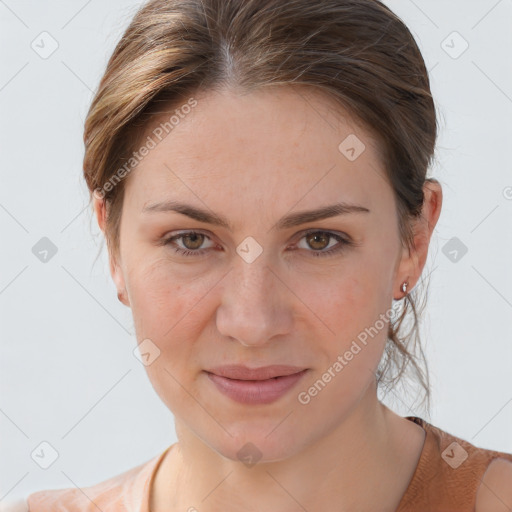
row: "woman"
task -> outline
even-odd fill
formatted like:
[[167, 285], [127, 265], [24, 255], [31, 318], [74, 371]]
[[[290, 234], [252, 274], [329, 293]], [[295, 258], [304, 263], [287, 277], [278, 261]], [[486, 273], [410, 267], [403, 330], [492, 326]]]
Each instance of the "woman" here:
[[27, 496], [29, 512], [57, 510], [150, 511], [354, 511], [492, 511], [512, 508], [512, 454], [479, 448], [414, 416], [400, 417], [376, 398], [379, 386], [395, 382], [411, 364], [428, 396], [428, 380], [413, 356], [410, 339], [398, 333], [409, 307], [416, 313], [413, 291], [420, 279], [442, 204], [441, 184], [426, 175], [433, 158], [437, 133], [435, 108], [423, 58], [408, 28], [385, 5], [375, 0], [151, 0], [139, 10], [113, 53], [86, 120], [84, 173], [99, 224], [107, 239], [111, 272], [121, 302], [132, 309], [142, 362], [157, 393], [174, 415], [178, 442], [146, 463], [89, 488], [40, 491]]

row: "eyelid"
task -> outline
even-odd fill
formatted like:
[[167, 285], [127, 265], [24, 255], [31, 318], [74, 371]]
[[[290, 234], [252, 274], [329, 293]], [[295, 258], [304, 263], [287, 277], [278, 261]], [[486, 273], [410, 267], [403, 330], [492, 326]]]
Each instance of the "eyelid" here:
[[299, 235], [302, 237], [312, 233], [325, 233], [333, 235], [339, 236], [349, 241], [350, 239], [349, 235], [343, 232], [338, 232], [338, 231], [326, 228], [310, 228], [299, 232], [297, 235]]

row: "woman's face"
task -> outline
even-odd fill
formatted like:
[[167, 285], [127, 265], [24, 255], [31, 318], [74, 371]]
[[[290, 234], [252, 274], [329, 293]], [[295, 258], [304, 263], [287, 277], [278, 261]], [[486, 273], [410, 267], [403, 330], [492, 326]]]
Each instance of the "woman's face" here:
[[[236, 460], [238, 451], [250, 441], [262, 453], [262, 461], [286, 458], [314, 443], [335, 429], [369, 391], [384, 348], [391, 305], [408, 268], [398, 235], [396, 206], [373, 140], [360, 128], [336, 112], [328, 99], [285, 87], [243, 95], [213, 92], [196, 97], [197, 105], [148, 153], [128, 178], [121, 222], [120, 259], [110, 267], [119, 290], [126, 289], [126, 304], [132, 308], [138, 343], [142, 342], [151, 383], [180, 426], [226, 457]], [[222, 393], [204, 371], [227, 364], [241, 364], [252, 368], [278, 364], [291, 365], [308, 370], [288, 392], [269, 403], [243, 404]], [[167, 208], [154, 206], [175, 201], [226, 221], [227, 226], [195, 219]], [[297, 214], [344, 202], [359, 208], [326, 218]], [[151, 129], [170, 118], [171, 112], [155, 122]], [[198, 234], [177, 238], [192, 229]]]

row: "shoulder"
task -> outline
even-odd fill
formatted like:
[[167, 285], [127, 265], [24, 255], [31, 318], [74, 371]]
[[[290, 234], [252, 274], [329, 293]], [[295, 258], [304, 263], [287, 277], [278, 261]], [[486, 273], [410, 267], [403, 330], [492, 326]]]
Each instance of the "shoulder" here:
[[423, 426], [427, 431], [426, 443], [415, 473], [404, 498], [403, 511], [410, 510], [419, 503], [429, 504], [431, 510], [454, 510], [480, 512], [512, 512], [512, 454], [476, 446], [464, 438], [456, 436], [420, 418], [413, 417], [413, 421]]
[[509, 512], [512, 508], [512, 461], [497, 457], [491, 461], [483, 477], [478, 490], [475, 506], [475, 512]]
[[[152, 475], [153, 469], [162, 455], [158, 455], [142, 464], [95, 484], [83, 487], [41, 490], [27, 496], [28, 510], [22, 509], [18, 512], [52, 512], [56, 510], [73, 510], [73, 512], [98, 512], [98, 510], [113, 510], [125, 512], [138, 512], [147, 498], [147, 482]], [[7, 509], [7, 512], [17, 512], [19, 511]]]
[[25, 499], [21, 499], [21, 500], [2, 503], [0, 501], [0, 512], [29, 512], [28, 504]]

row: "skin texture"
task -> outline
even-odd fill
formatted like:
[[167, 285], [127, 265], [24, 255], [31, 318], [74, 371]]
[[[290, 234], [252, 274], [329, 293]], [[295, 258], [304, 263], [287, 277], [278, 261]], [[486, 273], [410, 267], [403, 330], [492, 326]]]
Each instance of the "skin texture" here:
[[486, 471], [482, 479], [482, 482], [478, 489], [475, 506], [475, 512], [510, 512], [512, 509], [512, 462], [499, 458], [492, 461]]
[[[124, 303], [132, 309], [138, 344], [147, 337], [160, 349], [160, 356], [145, 369], [154, 388], [174, 416], [179, 443], [162, 464], [153, 487], [152, 509], [157, 512], [170, 509], [207, 511], [308, 510], [394, 510], [413, 475], [424, 441], [423, 428], [397, 415], [378, 401], [374, 374], [384, 349], [387, 331], [386, 313], [394, 300], [402, 298], [401, 285], [407, 279], [410, 291], [418, 282], [427, 257], [429, 241], [441, 211], [442, 193], [439, 183], [426, 183], [423, 216], [415, 225], [416, 250], [411, 253], [400, 244], [395, 199], [384, 173], [375, 141], [339, 107], [321, 95], [289, 86], [244, 94], [230, 90], [195, 95], [198, 105], [142, 161], [128, 177], [121, 226], [119, 257], [110, 256], [111, 273]], [[256, 367], [274, 364], [289, 364], [310, 369], [301, 382], [273, 404], [242, 405], [219, 393], [202, 370], [231, 362]], [[309, 389], [366, 328], [374, 327], [380, 316], [386, 323], [306, 406], [298, 401], [298, 393]], [[283, 215], [339, 202], [344, 201], [367, 207], [370, 213], [351, 213], [281, 230], [271, 229]], [[176, 212], [141, 213], [146, 205], [171, 199], [182, 201], [227, 217], [234, 230], [199, 222]], [[175, 240], [174, 247], [206, 251], [200, 256], [182, 256], [161, 242], [180, 231], [196, 229], [207, 237]], [[351, 134], [356, 134], [367, 148], [354, 162], [349, 160], [337, 147]], [[355, 243], [330, 256], [314, 257], [340, 244], [335, 238], [306, 236], [305, 230], [313, 229], [348, 237]], [[249, 264], [235, 250], [248, 237], [253, 237], [264, 251]], [[249, 441], [258, 448], [262, 458], [251, 468], [240, 462], [237, 453]], [[100, 199], [94, 198], [99, 226], [104, 229], [105, 210]]]

